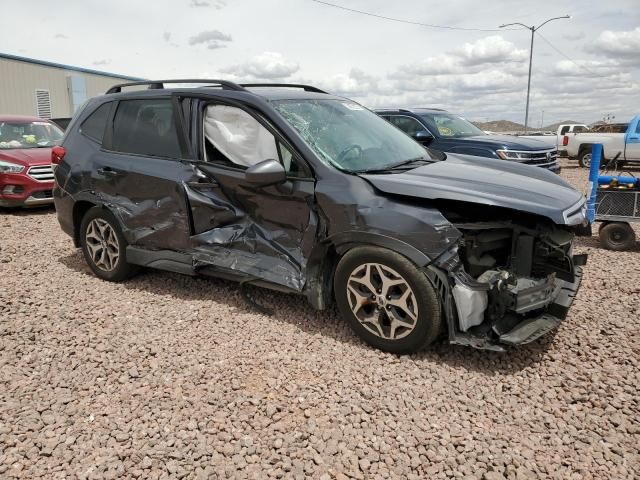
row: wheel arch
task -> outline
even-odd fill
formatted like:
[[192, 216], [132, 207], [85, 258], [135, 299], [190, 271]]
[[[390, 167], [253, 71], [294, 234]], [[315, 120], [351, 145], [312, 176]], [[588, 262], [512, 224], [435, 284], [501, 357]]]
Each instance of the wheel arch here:
[[76, 248], [80, 248], [80, 227], [82, 220], [88, 211], [92, 208], [96, 206], [96, 203], [86, 200], [79, 200], [74, 203], [73, 208], [72, 216], [73, 220], [73, 241]]
[[306, 269], [307, 282], [305, 288], [305, 293], [310, 304], [318, 310], [323, 310], [333, 303], [333, 279], [338, 262], [346, 253], [356, 247], [371, 246], [383, 248], [393, 251], [402, 255], [419, 267], [423, 267], [431, 261], [429, 257], [419, 250], [406, 242], [378, 233], [356, 231], [349, 231], [333, 235], [316, 245], [310, 254]]
[[584, 154], [586, 150], [589, 150], [590, 151], [593, 145], [592, 143], [583, 143], [579, 145], [578, 152], [578, 157], [580, 157]]
[[118, 218], [110, 208], [102, 202], [96, 200], [92, 198], [80, 198], [74, 203], [72, 212], [73, 224], [73, 241], [76, 248], [80, 248], [80, 228], [82, 220], [88, 211], [94, 207], [99, 207], [109, 211], [118, 219]]

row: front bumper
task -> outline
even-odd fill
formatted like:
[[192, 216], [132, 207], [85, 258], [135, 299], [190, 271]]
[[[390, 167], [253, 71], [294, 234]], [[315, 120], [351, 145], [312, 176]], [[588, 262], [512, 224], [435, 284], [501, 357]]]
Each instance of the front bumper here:
[[560, 284], [560, 291], [554, 301], [550, 306], [547, 312], [535, 318], [527, 319], [523, 321], [510, 331], [499, 336], [498, 339], [499, 343], [510, 345], [526, 344], [531, 342], [544, 335], [558, 326], [566, 318], [568, 311], [576, 296], [582, 280], [583, 270], [583, 266], [575, 266], [574, 281], [571, 283], [559, 280], [555, 280]]
[[54, 185], [54, 181], [38, 181], [23, 172], [18, 174], [0, 174], [0, 207], [26, 207], [51, 204], [53, 203], [53, 196], [52, 192]]
[[[544, 313], [536, 316], [526, 317], [510, 329], [497, 334], [494, 329], [485, 324], [477, 329], [471, 329], [465, 332], [457, 330], [450, 333], [449, 338], [450, 343], [471, 346], [475, 348], [499, 351], [505, 351], [507, 346], [527, 344], [543, 336], [560, 325], [567, 315], [580, 287], [583, 274], [583, 265], [575, 265], [574, 270], [574, 278], [572, 282], [555, 279], [558, 293], [553, 300], [545, 309]], [[586, 262], [586, 257], [584, 257], [582, 263]], [[576, 256], [575, 259], [583, 256]]]

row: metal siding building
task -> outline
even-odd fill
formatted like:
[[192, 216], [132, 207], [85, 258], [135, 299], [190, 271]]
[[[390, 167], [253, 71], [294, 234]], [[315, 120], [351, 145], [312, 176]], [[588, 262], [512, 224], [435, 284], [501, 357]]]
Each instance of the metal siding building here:
[[47, 118], [71, 117], [76, 109], [88, 98], [105, 93], [114, 84], [143, 79], [71, 66], [0, 53], [0, 114], [12, 114], [31, 115]]

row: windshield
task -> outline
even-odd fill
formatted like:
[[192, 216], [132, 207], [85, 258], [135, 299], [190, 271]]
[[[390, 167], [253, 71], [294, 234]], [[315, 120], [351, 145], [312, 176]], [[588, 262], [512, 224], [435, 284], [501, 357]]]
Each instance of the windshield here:
[[292, 125], [315, 152], [326, 162], [340, 169], [353, 172], [357, 171], [378, 170], [393, 166], [410, 160], [423, 158], [430, 159], [428, 152], [421, 146], [398, 129], [374, 113], [352, 101], [339, 99], [315, 100], [298, 99], [273, 101], [275, 107], [288, 123]]
[[445, 137], [461, 138], [482, 135], [486, 134], [481, 130], [465, 119], [459, 116], [447, 113], [434, 113], [436, 114], [421, 115], [421, 118], [425, 121], [432, 131], [436, 131], [439, 136]]
[[0, 121], [0, 149], [19, 149], [51, 147], [60, 143], [63, 133], [57, 126], [47, 121], [20, 122]]

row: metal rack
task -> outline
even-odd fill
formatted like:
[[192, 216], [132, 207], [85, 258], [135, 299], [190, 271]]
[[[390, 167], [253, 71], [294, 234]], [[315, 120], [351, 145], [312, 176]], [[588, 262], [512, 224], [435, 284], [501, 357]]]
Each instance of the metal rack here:
[[105, 94], [121, 93], [123, 88], [141, 86], [147, 86], [147, 89], [153, 90], [166, 88], [164, 84], [201, 84], [205, 87], [217, 87], [224, 90], [247, 91], [251, 88], [260, 88], [264, 87], [271, 88], [298, 88], [309, 92], [322, 93], [326, 94], [327, 92], [313, 86], [301, 84], [269, 83], [252, 83], [238, 84], [230, 81], [215, 79], [171, 79], [169, 80], [156, 80], [129, 82], [115, 85], [108, 90]]

